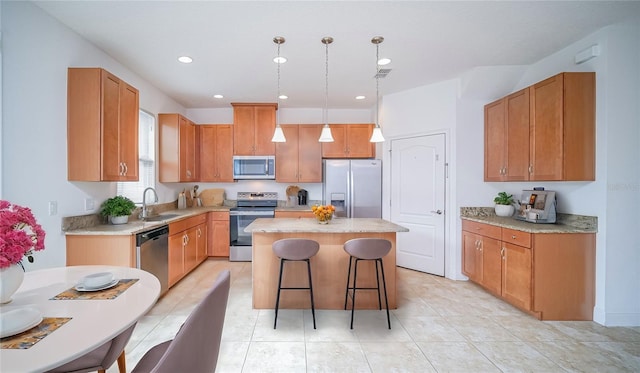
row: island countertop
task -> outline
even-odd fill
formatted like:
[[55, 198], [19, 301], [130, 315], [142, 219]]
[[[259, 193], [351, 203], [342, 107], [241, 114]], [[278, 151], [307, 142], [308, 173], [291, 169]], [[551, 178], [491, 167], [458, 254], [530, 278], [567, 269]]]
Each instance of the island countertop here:
[[298, 233], [302, 232], [311, 233], [376, 233], [399, 232], [408, 232], [408, 229], [399, 225], [383, 219], [373, 218], [334, 218], [327, 224], [319, 224], [315, 218], [280, 218], [276, 219], [266, 218], [260, 218], [255, 220], [246, 227], [244, 231], [250, 233]]

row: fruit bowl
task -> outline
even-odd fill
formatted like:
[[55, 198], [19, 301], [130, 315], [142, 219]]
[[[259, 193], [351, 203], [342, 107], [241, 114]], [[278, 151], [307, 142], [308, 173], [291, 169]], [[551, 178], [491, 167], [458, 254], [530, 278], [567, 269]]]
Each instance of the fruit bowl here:
[[327, 224], [332, 218], [335, 210], [334, 206], [329, 204], [325, 206], [323, 205], [313, 205], [311, 208], [316, 218], [320, 224]]

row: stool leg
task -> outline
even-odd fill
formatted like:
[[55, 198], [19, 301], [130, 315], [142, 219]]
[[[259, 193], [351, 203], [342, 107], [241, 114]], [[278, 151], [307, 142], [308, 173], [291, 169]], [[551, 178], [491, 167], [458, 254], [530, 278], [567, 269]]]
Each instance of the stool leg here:
[[379, 310], [381, 310], [381, 303], [380, 288], [380, 284], [378, 266], [378, 259], [376, 259], [374, 260], [375, 264], [375, 268], [377, 284], [377, 289], [379, 304]]
[[315, 311], [314, 302], [313, 290], [312, 283], [312, 279], [310, 261], [309, 259], [306, 259], [308, 269], [309, 285], [310, 294], [311, 302], [311, 307], [313, 322], [314, 329], [316, 329]]
[[282, 277], [283, 271], [283, 267], [285, 259], [281, 258], [280, 263], [279, 281], [278, 284], [277, 296], [275, 308], [274, 327], [275, 330], [276, 328], [278, 312], [281, 287]]
[[385, 299], [386, 309], [388, 324], [388, 328], [391, 329], [390, 321], [389, 308], [387, 295], [386, 284], [382, 259], [376, 259], [380, 261], [380, 265], [382, 273], [383, 284], [384, 288], [384, 293]]
[[353, 324], [355, 308], [355, 301], [357, 285], [357, 268], [359, 259], [357, 258], [355, 259], [354, 274], [353, 286], [352, 307], [350, 328], [351, 329], [353, 329]]
[[351, 271], [353, 256], [350, 256], [349, 259], [348, 275], [347, 280], [347, 284], [345, 293], [345, 297], [344, 310], [348, 309], [347, 308], [348, 295], [350, 279], [350, 275]]

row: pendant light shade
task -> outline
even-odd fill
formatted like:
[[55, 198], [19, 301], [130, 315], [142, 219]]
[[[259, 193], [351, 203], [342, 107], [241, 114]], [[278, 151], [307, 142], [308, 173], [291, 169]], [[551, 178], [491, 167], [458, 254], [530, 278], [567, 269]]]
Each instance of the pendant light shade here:
[[381, 36], [377, 36], [372, 38], [371, 42], [376, 45], [376, 73], [375, 77], [376, 81], [376, 116], [375, 127], [371, 136], [370, 141], [374, 143], [381, 142], [385, 142], [379, 123], [379, 72], [380, 68], [379, 61], [379, 44], [383, 42], [384, 38]]
[[328, 45], [333, 42], [333, 37], [325, 37], [321, 40], [325, 47], [325, 107], [323, 113], [323, 119], [324, 125], [322, 130], [321, 135], [318, 141], [321, 142], [333, 142], [334, 140], [331, 133], [331, 130], [328, 123]]
[[284, 43], [286, 38], [277, 36], [273, 38], [273, 42], [277, 44], [277, 56], [274, 60], [277, 64], [277, 98], [276, 119], [276, 127], [271, 142], [287, 142], [283, 131], [280, 125], [279, 116], [279, 112], [280, 88], [280, 64], [285, 62], [287, 60], [280, 57], [280, 45]]

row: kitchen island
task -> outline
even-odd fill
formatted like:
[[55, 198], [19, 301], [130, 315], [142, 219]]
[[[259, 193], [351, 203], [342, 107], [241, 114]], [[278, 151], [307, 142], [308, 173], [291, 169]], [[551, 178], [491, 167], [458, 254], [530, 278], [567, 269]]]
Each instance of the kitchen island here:
[[[328, 224], [319, 224], [315, 218], [279, 218], [273, 219], [261, 218], [252, 222], [244, 231], [252, 233], [253, 253], [252, 275], [253, 287], [253, 308], [260, 309], [275, 308], [279, 267], [279, 258], [275, 256], [272, 250], [273, 242], [285, 238], [303, 238], [315, 240], [320, 244], [320, 251], [310, 260], [311, 264], [315, 307], [319, 309], [343, 309], [344, 305], [349, 256], [343, 249], [344, 242], [356, 238], [381, 238], [389, 240], [393, 245], [389, 254], [383, 259], [389, 305], [390, 310], [397, 308], [396, 299], [396, 232], [408, 232], [408, 229], [383, 219], [361, 218], [335, 218]], [[283, 276], [283, 287], [307, 286], [306, 264], [302, 262], [290, 262], [285, 265]], [[307, 291], [282, 291], [279, 308], [310, 308], [309, 295]], [[360, 262], [358, 269], [358, 287], [374, 287], [376, 280], [374, 261]], [[376, 291], [358, 291], [356, 309], [378, 309], [378, 299]]]

